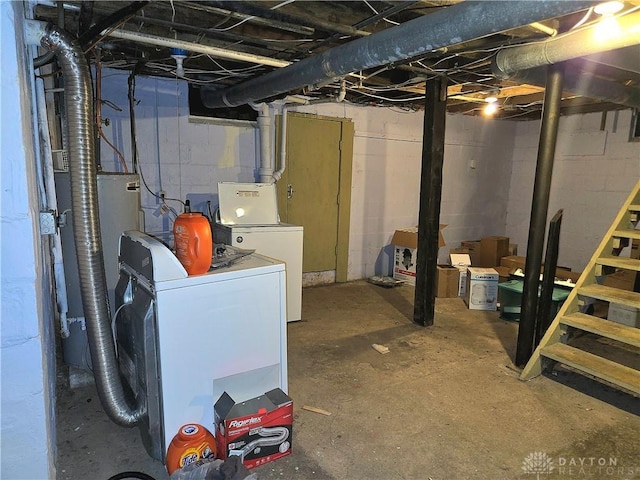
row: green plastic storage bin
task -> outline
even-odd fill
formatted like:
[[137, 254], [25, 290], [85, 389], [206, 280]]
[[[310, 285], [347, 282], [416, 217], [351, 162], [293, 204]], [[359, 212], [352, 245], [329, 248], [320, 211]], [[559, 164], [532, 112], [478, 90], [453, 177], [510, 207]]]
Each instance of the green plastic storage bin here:
[[[518, 321], [520, 317], [524, 281], [520, 280], [511, 280], [497, 284], [500, 291], [500, 318], [508, 320]], [[555, 317], [559, 309], [568, 296], [571, 291], [560, 288], [553, 288], [552, 301], [550, 316], [551, 321]]]

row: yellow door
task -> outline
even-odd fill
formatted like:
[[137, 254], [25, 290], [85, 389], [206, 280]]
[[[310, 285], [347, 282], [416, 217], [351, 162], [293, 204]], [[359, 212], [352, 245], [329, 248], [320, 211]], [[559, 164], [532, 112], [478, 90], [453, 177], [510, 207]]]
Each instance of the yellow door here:
[[[348, 243], [348, 209], [349, 201], [346, 202], [346, 214], [340, 204], [345, 202], [345, 189], [347, 193], [346, 199], [350, 201], [351, 157], [351, 148], [353, 136], [352, 124], [350, 120], [294, 113], [287, 113], [287, 137], [286, 168], [283, 176], [278, 183], [279, 212], [282, 222], [304, 226], [303, 263], [303, 272], [312, 272], [336, 270], [338, 279], [339, 266], [347, 261], [340, 262], [337, 256], [343, 252], [346, 256], [349, 251], [338, 247], [344, 236], [344, 220], [346, 215], [346, 242]], [[348, 153], [348, 160], [344, 154], [344, 144], [345, 130], [350, 134]], [[348, 188], [344, 188], [346, 179], [341, 177], [341, 170], [345, 169], [348, 162]], [[350, 126], [345, 129], [345, 123]]]

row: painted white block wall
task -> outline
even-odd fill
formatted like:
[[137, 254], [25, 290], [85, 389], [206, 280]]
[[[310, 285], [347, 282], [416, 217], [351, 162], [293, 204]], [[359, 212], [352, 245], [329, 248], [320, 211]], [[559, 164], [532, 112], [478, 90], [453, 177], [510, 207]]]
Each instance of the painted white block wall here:
[[[355, 106], [343, 103], [297, 107], [290, 110], [351, 119], [355, 127], [348, 279], [352, 280], [391, 272], [390, 240], [395, 229], [418, 224], [423, 114], [418, 112]], [[148, 185], [155, 193], [163, 189], [169, 197], [217, 201], [217, 181], [256, 181], [257, 157], [256, 131], [254, 125], [197, 124], [189, 121], [186, 85], [181, 81], [137, 77], [136, 84], [138, 147], [141, 168]], [[449, 116], [446, 137], [441, 220], [448, 225], [444, 236], [450, 246], [457, 246], [461, 240], [504, 234], [515, 123], [460, 116]], [[131, 163], [126, 73], [105, 69], [101, 97], [122, 107], [122, 113], [103, 106], [103, 116], [109, 117], [111, 124], [103, 130]], [[160, 202], [142, 188], [142, 204], [146, 214], [145, 228], [150, 232], [170, 231], [171, 218], [152, 215]], [[113, 151], [103, 141], [100, 148], [104, 170], [120, 171], [119, 163]], [[449, 246], [440, 250], [440, 260], [445, 263]]]
[[[345, 104], [323, 104], [301, 107], [295, 110], [313, 114], [353, 119], [355, 130], [352, 185], [351, 218], [348, 280], [355, 280], [377, 274], [390, 275], [392, 262], [391, 237], [396, 229], [416, 225], [418, 221], [423, 125], [423, 113], [371, 107], [361, 107]], [[503, 235], [505, 230], [515, 123], [458, 115], [448, 115], [445, 140], [441, 213], [441, 222], [448, 225], [443, 233], [447, 246], [440, 249], [439, 262], [447, 262], [449, 247], [459, 246], [460, 241], [474, 239], [489, 235]]]
[[1, 97], [0, 124], [1, 163], [0, 176], [2, 188], [0, 196], [1, 247], [0, 256], [2, 273], [0, 277], [1, 329], [0, 359], [1, 379], [0, 477], [10, 479], [36, 479], [55, 478], [54, 456], [55, 452], [54, 406], [55, 382], [55, 352], [52, 331], [51, 299], [49, 295], [47, 268], [43, 250], [47, 242], [40, 239], [38, 224], [39, 207], [31, 111], [32, 103], [29, 79], [31, 75], [25, 62], [28, 54], [22, 39], [22, 23], [24, 16], [22, 2], [0, 2], [0, 26], [2, 49], [2, 74], [0, 78], [0, 93]]
[[[187, 83], [181, 81], [137, 76], [135, 89], [137, 142], [140, 170], [150, 189], [156, 194], [163, 190], [167, 198], [190, 199], [193, 209], [205, 208], [208, 200], [212, 202], [212, 209], [217, 203], [217, 183], [224, 181], [255, 182], [256, 162], [256, 126], [249, 122], [219, 123], [197, 123], [189, 119]], [[102, 118], [108, 117], [111, 125], [103, 127], [104, 134], [122, 153], [131, 172], [132, 160], [128, 97], [127, 72], [103, 69], [102, 98], [120, 107], [123, 111], [119, 112], [107, 106], [102, 107]], [[141, 204], [145, 214], [145, 230], [156, 234], [171, 231], [173, 215], [154, 215], [161, 202], [141, 185]], [[122, 171], [122, 166], [116, 154], [103, 140], [100, 145], [101, 162], [104, 171]], [[179, 202], [171, 201], [167, 202], [179, 213], [183, 210]]]
[[[631, 109], [608, 113], [604, 130], [600, 130], [601, 114], [595, 113], [562, 117], [560, 121], [549, 203], [548, 220], [560, 209], [564, 210], [561, 231], [560, 247], [558, 263], [579, 272], [585, 267], [633, 187], [640, 177], [640, 142], [629, 142]], [[526, 254], [526, 248], [540, 127], [540, 122], [517, 122], [513, 158], [513, 169], [508, 202], [506, 235], [520, 245], [519, 250], [522, 255]]]

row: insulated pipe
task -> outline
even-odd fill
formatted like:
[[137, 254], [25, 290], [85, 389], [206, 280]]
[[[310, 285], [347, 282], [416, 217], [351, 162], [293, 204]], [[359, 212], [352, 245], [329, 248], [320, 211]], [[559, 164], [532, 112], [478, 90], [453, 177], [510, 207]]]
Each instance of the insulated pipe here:
[[[564, 90], [574, 94], [630, 107], [640, 108], [640, 89], [605, 80], [592, 76], [586, 77], [583, 75], [566, 72], [563, 84]], [[546, 79], [545, 66], [532, 69], [517, 72], [510, 76], [508, 79], [521, 83], [545, 87]]]
[[371, 35], [328, 50], [280, 69], [223, 90], [208, 88], [201, 89], [203, 104], [208, 108], [233, 107], [277, 95], [303, 87], [334, 79], [356, 71], [407, 60], [437, 49], [471, 40], [545, 19], [574, 12], [591, 6], [593, 2], [583, 1], [520, 1], [516, 2], [490, 1], [477, 2], [471, 1], [460, 3]]
[[118, 370], [107, 304], [107, 293], [98, 213], [98, 195], [96, 173], [95, 140], [93, 128], [93, 93], [89, 68], [83, 52], [78, 43], [60, 28], [30, 20], [28, 28], [28, 39], [35, 33], [39, 33], [41, 46], [54, 52], [61, 67], [65, 81], [65, 103], [69, 143], [69, 166], [73, 212], [73, 228], [77, 254], [80, 284], [94, 375], [100, 400], [108, 416], [116, 423], [123, 426], [134, 426], [146, 413], [143, 405], [132, 411], [126, 401]]
[[590, 27], [560, 35], [543, 42], [510, 48], [499, 51], [494, 60], [492, 67], [495, 74], [501, 77], [507, 77], [514, 72], [535, 67], [557, 63], [575, 58], [634, 45], [640, 44], [640, 11], [614, 19], [616, 23], [610, 25], [600, 22]]
[[221, 48], [213, 46], [194, 43], [170, 38], [165, 38], [147, 34], [119, 29], [102, 33], [112, 37], [157, 46], [169, 48], [176, 48], [198, 53], [208, 54], [217, 58], [222, 58], [230, 60], [246, 62], [276, 67], [284, 67], [290, 65], [291, 62], [276, 59], [259, 55], [236, 51]]

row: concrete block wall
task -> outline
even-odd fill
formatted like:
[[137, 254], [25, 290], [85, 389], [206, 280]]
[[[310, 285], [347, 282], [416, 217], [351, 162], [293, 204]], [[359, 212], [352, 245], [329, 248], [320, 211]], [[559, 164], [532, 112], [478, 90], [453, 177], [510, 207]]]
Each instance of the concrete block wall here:
[[[350, 118], [354, 123], [355, 131], [352, 181], [351, 220], [348, 276], [349, 280], [365, 278], [375, 274], [390, 275], [392, 267], [391, 237], [396, 229], [416, 225], [418, 221], [423, 125], [423, 112], [408, 112], [400, 110], [330, 103], [296, 108], [300, 111], [319, 115]], [[511, 169], [510, 165], [515, 129], [515, 123], [462, 116], [448, 115], [447, 120], [442, 192], [441, 223], [448, 224], [443, 234], [447, 245], [439, 250], [439, 261], [447, 262], [449, 247], [459, 246], [460, 241], [478, 238], [484, 235], [504, 235]]]
[[[450, 114], [447, 119], [441, 214], [441, 222], [449, 225], [443, 233], [448, 246], [441, 249], [439, 259], [446, 262], [448, 249], [463, 240], [476, 239], [486, 235], [508, 235], [525, 253], [540, 122], [512, 122]], [[355, 279], [391, 272], [390, 242], [394, 229], [415, 225], [418, 219], [423, 113], [331, 103], [293, 108], [302, 112], [352, 119], [355, 127], [349, 265], [348, 279]], [[256, 129], [253, 124], [195, 123], [189, 116], [186, 84], [174, 80], [137, 77], [136, 84], [138, 145], [140, 164], [148, 185], [155, 192], [163, 190], [169, 198], [191, 198], [193, 205], [203, 207], [209, 199], [216, 205], [217, 181], [255, 181], [257, 165]], [[605, 231], [637, 174], [638, 144], [627, 142], [631, 112], [609, 113], [605, 131], [600, 131], [600, 114], [576, 115], [561, 118], [550, 210], [550, 217], [559, 208], [565, 208], [562, 244], [561, 263], [576, 269], [582, 268]], [[104, 106], [102, 115], [110, 117], [111, 125], [102, 129], [131, 162], [126, 73], [104, 69], [103, 97], [124, 109], [118, 113]], [[146, 214], [145, 228], [152, 232], [170, 231], [171, 216], [154, 216], [160, 202], [142, 187], [142, 204]], [[104, 170], [120, 170], [117, 157], [105, 143], [100, 142]], [[592, 215], [595, 206], [606, 209], [601, 217]], [[169, 202], [178, 212], [182, 206], [176, 202]]]
[[1, 373], [0, 386], [1, 395], [0, 408], [0, 477], [8, 479], [36, 479], [55, 478], [54, 458], [55, 454], [55, 343], [53, 334], [54, 324], [47, 250], [48, 239], [40, 236], [38, 221], [39, 203], [35, 153], [31, 109], [33, 104], [32, 85], [33, 72], [29, 70], [27, 62], [35, 52], [24, 46], [22, 29], [24, 14], [22, 2], [0, 2], [0, 32], [3, 49], [0, 82], [0, 124], [1, 166], [0, 221], [1, 225], [0, 244], [0, 323], [1, 327], [0, 358]]
[[[629, 142], [631, 109], [608, 113], [602, 131], [601, 126], [602, 114], [595, 113], [562, 117], [560, 121], [549, 203], [548, 220], [560, 209], [564, 210], [561, 232], [559, 259], [559, 264], [580, 271], [585, 267], [633, 187], [640, 177], [640, 142]], [[526, 248], [538, 146], [540, 122], [517, 122], [513, 158], [513, 170], [508, 201], [506, 234], [521, 246], [518, 251], [524, 256]]]
[[[348, 279], [360, 279], [376, 274], [390, 274], [392, 263], [390, 241], [395, 229], [415, 225], [418, 220], [423, 113], [334, 103], [292, 108], [304, 112], [352, 119], [355, 127], [349, 261]], [[184, 81], [136, 77], [136, 123], [140, 166], [150, 189], [155, 192], [164, 191], [169, 198], [192, 198], [192, 204], [201, 205], [208, 199], [217, 205], [217, 181], [256, 181], [257, 155], [256, 130], [252, 124], [195, 123], [189, 119], [187, 91]], [[449, 225], [445, 231], [445, 238], [451, 247], [463, 240], [504, 233], [514, 123], [450, 115], [447, 130], [441, 220]], [[103, 69], [102, 98], [121, 106], [122, 113], [103, 106], [103, 116], [109, 116], [110, 125], [102, 130], [131, 162], [126, 73]], [[145, 229], [154, 233], [170, 231], [172, 218], [154, 215], [160, 202], [142, 187], [142, 205], [146, 215]], [[119, 171], [121, 167], [115, 154], [105, 142], [101, 142], [102, 165], [105, 170]], [[447, 259], [448, 246], [440, 251], [441, 262]], [[177, 211], [181, 207], [177, 202], [170, 203]]]
[[[224, 181], [256, 182], [256, 127], [249, 122], [230, 122], [206, 120], [198, 121], [189, 117], [187, 84], [183, 81], [137, 76], [135, 89], [137, 142], [140, 170], [150, 190], [156, 194], [163, 190], [165, 197], [191, 201], [192, 208], [198, 210], [206, 209], [208, 200], [213, 208], [217, 205], [217, 183]], [[118, 148], [125, 158], [130, 172], [132, 167], [130, 124], [128, 109], [128, 98], [127, 73], [103, 68], [102, 98], [118, 105], [122, 109], [120, 113], [104, 105], [101, 116], [110, 118], [110, 126], [103, 126], [104, 135]], [[141, 185], [141, 203], [145, 216], [145, 230], [169, 238], [174, 216], [170, 214], [159, 215], [158, 211], [161, 201]], [[115, 152], [102, 140], [100, 148], [102, 166], [104, 171], [123, 171], [120, 162]], [[182, 210], [182, 204], [169, 199], [168, 204], [179, 214]]]

